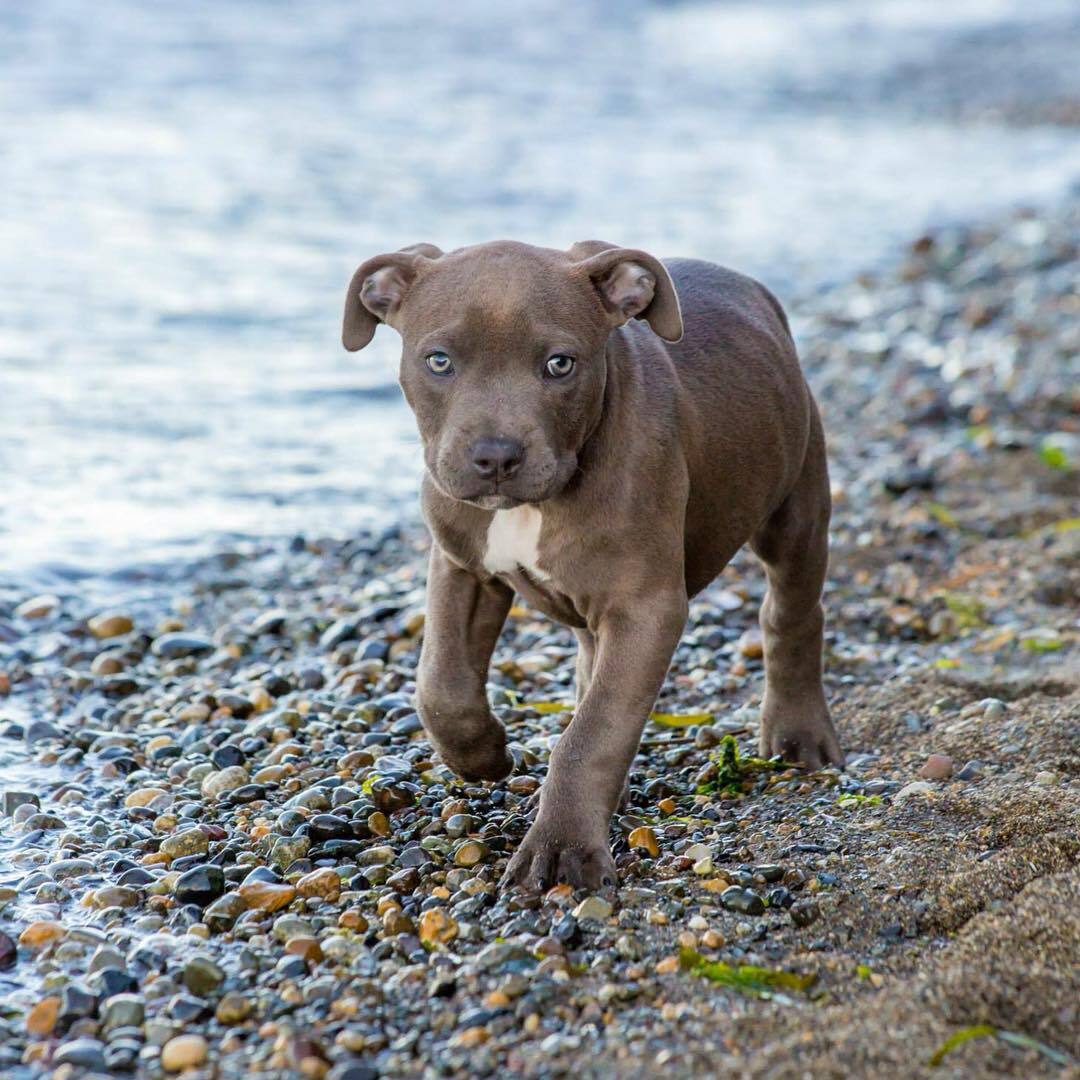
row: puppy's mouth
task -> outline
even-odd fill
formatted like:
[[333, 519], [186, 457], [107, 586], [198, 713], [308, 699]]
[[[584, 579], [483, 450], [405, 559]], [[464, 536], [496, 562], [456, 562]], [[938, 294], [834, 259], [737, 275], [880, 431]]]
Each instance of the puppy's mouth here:
[[524, 504], [526, 500], [520, 499], [506, 494], [497, 493], [486, 495], [481, 495], [459, 500], [486, 510], [508, 510]]
[[428, 475], [438, 489], [449, 498], [486, 510], [507, 510], [526, 504], [542, 503], [562, 493], [577, 471], [578, 462], [575, 454], [569, 453], [553, 459], [542, 468], [538, 466], [531, 470], [499, 480], [467, 475], [455, 468], [446, 468], [440, 460], [428, 461]]

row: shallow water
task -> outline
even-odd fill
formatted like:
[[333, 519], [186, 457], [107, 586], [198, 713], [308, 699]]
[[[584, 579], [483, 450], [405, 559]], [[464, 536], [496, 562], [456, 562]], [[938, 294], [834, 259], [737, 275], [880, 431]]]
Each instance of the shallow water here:
[[[394, 386], [395, 338], [387, 330], [360, 356], [345, 355], [337, 342], [341, 293], [355, 264], [367, 254], [423, 239], [448, 247], [503, 235], [560, 246], [592, 235], [669, 254], [716, 258], [762, 276], [785, 296], [869, 265], [925, 225], [1019, 200], [1049, 198], [1080, 173], [1080, 144], [1070, 130], [961, 123], [937, 99], [978, 100], [992, 86], [1022, 97], [1032, 82], [1001, 63], [1002, 41], [1028, 61], [1080, 34], [1074, 5], [1059, 2], [683, 3], [609, 3], [433, 4], [370, 6], [332, 0], [302, 9], [274, 1], [146, 5], [130, 0], [45, 0], [0, 8], [0, 477], [0, 580], [25, 591], [83, 578], [83, 589], [120, 587], [101, 575], [142, 565], [151, 576], [227, 537], [337, 532], [392, 519], [411, 498], [418, 466], [414, 428]], [[1053, 84], [1058, 53], [1036, 68]]]

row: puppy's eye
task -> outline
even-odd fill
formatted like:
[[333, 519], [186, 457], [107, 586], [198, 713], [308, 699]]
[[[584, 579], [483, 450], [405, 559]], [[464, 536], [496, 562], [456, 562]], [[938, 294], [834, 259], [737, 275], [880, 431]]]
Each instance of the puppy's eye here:
[[425, 358], [425, 362], [430, 371], [437, 375], [443, 376], [451, 374], [454, 369], [449, 356], [443, 352], [436, 351], [428, 354]]
[[563, 354], [558, 354], [550, 357], [546, 364], [546, 373], [553, 378], [564, 378], [572, 372], [575, 366], [575, 359], [571, 356]]

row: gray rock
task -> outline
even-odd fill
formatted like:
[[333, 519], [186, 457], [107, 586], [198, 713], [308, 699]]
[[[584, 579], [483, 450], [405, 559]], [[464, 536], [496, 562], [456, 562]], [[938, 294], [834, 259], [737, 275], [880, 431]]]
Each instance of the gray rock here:
[[12, 816], [18, 807], [25, 805], [31, 805], [35, 807], [40, 807], [40, 797], [34, 793], [16, 790], [6, 790], [0, 799], [0, 809], [5, 816]]
[[143, 1024], [145, 1017], [145, 1005], [142, 998], [136, 994], [126, 993], [120, 993], [107, 999], [101, 1009], [101, 1017], [103, 1029], [107, 1032], [117, 1028], [126, 1027], [139, 1027]]
[[152, 653], [164, 659], [174, 659], [196, 655], [202, 655], [213, 651], [215, 647], [214, 643], [210, 639], [197, 635], [181, 631], [164, 634], [155, 639], [152, 645]]
[[94, 1071], [101, 1071], [105, 1069], [104, 1044], [96, 1039], [84, 1037], [61, 1044], [53, 1055], [52, 1064], [57, 1065], [70, 1065], [74, 1067]]

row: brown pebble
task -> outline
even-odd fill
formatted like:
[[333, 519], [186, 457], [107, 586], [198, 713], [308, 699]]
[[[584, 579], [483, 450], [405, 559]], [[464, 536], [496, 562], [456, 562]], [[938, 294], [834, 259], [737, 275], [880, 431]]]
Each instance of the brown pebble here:
[[44, 1037], [50, 1035], [55, 1027], [60, 1005], [60, 999], [55, 996], [48, 996], [36, 1003], [27, 1014], [25, 1024], [27, 1032], [32, 1035]]
[[760, 659], [764, 653], [763, 639], [760, 630], [750, 629], [743, 633], [737, 642], [737, 648], [740, 655], [748, 659]]
[[931, 754], [920, 770], [919, 776], [925, 779], [934, 780], [946, 780], [952, 776], [954, 769], [953, 759], [947, 755], [939, 754]]

